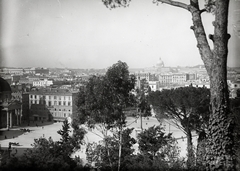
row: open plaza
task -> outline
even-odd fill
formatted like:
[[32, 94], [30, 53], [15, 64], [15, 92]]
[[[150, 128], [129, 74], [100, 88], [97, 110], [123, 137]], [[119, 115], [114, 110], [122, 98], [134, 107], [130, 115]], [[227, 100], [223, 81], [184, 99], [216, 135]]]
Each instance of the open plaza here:
[[[62, 128], [62, 122], [32, 122], [28, 125], [23, 123], [21, 127], [13, 127], [11, 130], [3, 129], [0, 130], [0, 138], [1, 150], [8, 150], [10, 142], [12, 144], [11, 148], [12, 154], [20, 155], [24, 153], [27, 148], [32, 148], [31, 144], [33, 144], [34, 140], [42, 137], [48, 138], [51, 137], [55, 141], [60, 140], [60, 135], [56, 132]], [[164, 128], [166, 133], [172, 133], [173, 137], [177, 139], [178, 144], [177, 144], [180, 149], [180, 156], [185, 158], [186, 154], [187, 144], [186, 135], [179, 129], [170, 121], [163, 119], [161, 123], [154, 117], [150, 117], [146, 118], [142, 118], [142, 126], [144, 130], [152, 126], [157, 126], [161, 124]], [[101, 133], [98, 129], [86, 129], [87, 133], [84, 140], [85, 141], [85, 145], [83, 145], [79, 151], [73, 155], [78, 156], [84, 161], [86, 161], [86, 155], [85, 153], [86, 149], [86, 144], [88, 143], [101, 141], [103, 137]], [[135, 139], [137, 134], [140, 130], [140, 118], [127, 117], [127, 128], [134, 128], [132, 135]], [[196, 147], [196, 141], [197, 137], [194, 133], [193, 138], [193, 142]], [[137, 150], [137, 144], [133, 147]]]

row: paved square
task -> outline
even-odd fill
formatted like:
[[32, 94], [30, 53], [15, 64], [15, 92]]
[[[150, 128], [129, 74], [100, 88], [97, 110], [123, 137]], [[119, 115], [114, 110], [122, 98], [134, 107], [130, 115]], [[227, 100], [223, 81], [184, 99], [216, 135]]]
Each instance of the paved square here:
[[[43, 123], [40, 122], [30, 123], [30, 126], [24, 125], [26, 126], [16, 127], [8, 131], [5, 129], [1, 130], [0, 140], [1, 148], [3, 149], [7, 149], [10, 143], [8, 142], [19, 143], [19, 146], [12, 146], [13, 152], [17, 150], [17, 154], [22, 154], [26, 148], [32, 148], [31, 144], [35, 141], [33, 140], [42, 137], [48, 138], [51, 136], [54, 141], [60, 140], [60, 135], [56, 132], [62, 128], [62, 122], [58, 122], [54, 123], [47, 122]], [[186, 137], [184, 133], [173, 125], [172, 122], [167, 121], [163, 120], [161, 124], [165, 129], [165, 133], [173, 133], [173, 137], [177, 138], [178, 145], [180, 148], [180, 156], [185, 157], [186, 155], [186, 150], [187, 146]], [[92, 142], [97, 142], [102, 140], [102, 135], [100, 131], [96, 129], [86, 129], [87, 133], [85, 137], [85, 143]], [[137, 130], [140, 130], [140, 118], [127, 117], [127, 128], [134, 128], [132, 135], [135, 139]], [[142, 124], [144, 130], [154, 125], [157, 126], [161, 123], [154, 117], [150, 117], [148, 118], [142, 118]], [[79, 155], [80, 157], [85, 159], [86, 155], [85, 154], [86, 147], [85, 145], [74, 155]], [[193, 138], [194, 145], [196, 145], [196, 135]], [[31, 132], [25, 132], [21, 129], [29, 129]], [[138, 147], [135, 145], [135, 150]]]

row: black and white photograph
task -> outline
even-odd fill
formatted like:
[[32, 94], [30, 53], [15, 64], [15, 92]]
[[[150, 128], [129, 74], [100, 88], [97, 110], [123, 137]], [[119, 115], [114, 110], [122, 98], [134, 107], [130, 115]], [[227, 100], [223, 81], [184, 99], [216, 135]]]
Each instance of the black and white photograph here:
[[240, 0], [0, 0], [0, 170], [7, 171], [149, 171], [240, 171]]

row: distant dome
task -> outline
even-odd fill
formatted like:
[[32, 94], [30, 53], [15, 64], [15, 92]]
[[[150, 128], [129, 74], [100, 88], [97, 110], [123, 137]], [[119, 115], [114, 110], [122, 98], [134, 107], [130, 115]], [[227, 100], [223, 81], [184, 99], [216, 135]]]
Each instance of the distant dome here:
[[159, 60], [156, 65], [158, 67], [164, 67], [164, 63], [160, 57]]
[[11, 88], [8, 82], [7, 81], [0, 77], [0, 92], [7, 91], [11, 91]]

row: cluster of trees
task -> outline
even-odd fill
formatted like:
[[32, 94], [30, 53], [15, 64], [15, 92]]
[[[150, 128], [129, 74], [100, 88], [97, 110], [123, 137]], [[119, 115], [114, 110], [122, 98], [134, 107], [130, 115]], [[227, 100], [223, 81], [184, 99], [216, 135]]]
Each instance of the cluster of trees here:
[[[87, 124], [89, 127], [101, 129], [103, 137], [103, 141], [100, 145], [96, 143], [89, 145], [88, 156], [91, 161], [95, 161], [100, 167], [108, 167], [112, 170], [127, 168], [124, 165], [127, 156], [131, 156], [130, 159], [134, 156], [132, 151], [130, 149], [127, 154], [123, 148], [130, 147], [133, 145], [134, 140], [128, 138], [130, 145], [123, 144], [127, 141], [123, 139], [126, 130], [126, 109], [129, 107], [135, 107], [139, 116], [150, 114], [150, 103], [156, 112], [158, 119], [165, 118], [171, 119], [187, 136], [187, 151], [188, 156], [186, 165], [188, 169], [194, 169], [198, 164], [198, 168], [204, 164], [205, 158], [201, 157], [206, 155], [206, 149], [204, 155], [202, 152], [198, 155], [198, 151], [204, 151], [201, 147], [197, 152], [198, 161], [196, 164], [196, 158], [192, 140], [192, 132], [195, 131], [200, 135], [205, 134], [207, 130], [210, 113], [210, 91], [206, 88], [196, 88], [192, 86], [154, 92], [146, 91], [144, 80], [139, 89], [133, 91], [135, 83], [135, 77], [129, 74], [128, 67], [126, 63], [120, 61], [109, 68], [105, 76], [95, 76], [91, 77], [85, 88], [79, 92], [77, 104], [79, 110], [78, 114], [74, 120], [76, 123]], [[142, 155], [148, 156], [156, 162], [159, 158], [155, 156], [164, 145], [160, 143], [161, 147], [155, 144], [156, 151], [152, 153], [146, 153], [141, 143], [142, 139], [138, 139], [139, 149]], [[150, 133], [151, 131], [160, 134], [161, 130], [160, 128], [157, 129], [151, 128], [145, 136], [145, 143], [153, 143], [154, 135]], [[164, 137], [162, 133], [162, 141], [171, 144], [172, 140]], [[168, 153], [171, 155], [172, 151], [170, 147]], [[149, 146], [144, 148], [149, 149]]]
[[[234, 126], [234, 121], [239, 120], [239, 97], [230, 101], [227, 80], [227, 71], [228, 41], [230, 37], [227, 31], [228, 21], [228, 14], [229, 0], [206, 0], [204, 8], [200, 8], [198, 0], [189, 0], [189, 4], [171, 0], [157, 0], [153, 3], [165, 3], [189, 11], [192, 17], [193, 24], [190, 28], [192, 29], [197, 42], [197, 47], [205, 66], [210, 79], [211, 88], [210, 93], [204, 90], [205, 97], [210, 97], [205, 99], [196, 89], [190, 87], [188, 91], [179, 89], [175, 90], [168, 90], [151, 94], [149, 100], [152, 98], [160, 98], [157, 100], [152, 100], [152, 104], [156, 110], [160, 110], [159, 114], [166, 114], [174, 120], [187, 136], [188, 142], [188, 159], [187, 164], [189, 168], [193, 162], [194, 154], [192, 146], [191, 133], [194, 130], [199, 132], [199, 143], [203, 149], [199, 150], [204, 158], [198, 160], [203, 163], [202, 169], [211, 170], [237, 170], [236, 163], [239, 159], [238, 155], [239, 153], [239, 139], [238, 130], [239, 126], [236, 121]], [[140, 109], [140, 113], [145, 112], [149, 109], [146, 105], [147, 100], [139, 90], [138, 95], [138, 100], [130, 92], [134, 87], [134, 78], [130, 77], [125, 63], [119, 62], [107, 71], [106, 76], [100, 77], [92, 77], [87, 84], [86, 88], [79, 93], [78, 108], [79, 106], [79, 115], [74, 119], [75, 123], [87, 123], [89, 127], [101, 127], [104, 138], [105, 155], [101, 157], [106, 157], [109, 162], [112, 171], [116, 164], [119, 171], [124, 160], [122, 153], [124, 148], [123, 147], [126, 122], [125, 110], [130, 106], [135, 105]], [[201, 16], [203, 12], [212, 12], [215, 16], [215, 21], [213, 22], [214, 34], [207, 37], [213, 42], [213, 49], [210, 48], [204, 28]], [[103, 2], [108, 8], [125, 7], [129, 5], [130, 0], [103, 0]], [[155, 159], [159, 157], [155, 152], [145, 152], [141, 159], [138, 155], [136, 159], [140, 163], [144, 157], [150, 155], [150, 159]], [[50, 140], [43, 140], [35, 141], [37, 149], [43, 144], [49, 145], [55, 148], [55, 144]], [[117, 164], [111, 162], [111, 148], [118, 147]], [[195, 103], [199, 104], [199, 106], [191, 106]], [[169, 98], [176, 95], [177, 99]], [[146, 148], [140, 148], [141, 153]], [[111, 138], [109, 136], [114, 134], [116, 136]], [[194, 100], [184, 101], [189, 98]], [[198, 98], [194, 98], [196, 92]], [[155, 104], [154, 101], [162, 103]], [[114, 140], [118, 140], [114, 145]], [[103, 151], [100, 147], [98, 151]], [[152, 162], [151, 166], [155, 165]]]
[[81, 162], [80, 158], [77, 157], [73, 158], [72, 157], [73, 152], [78, 151], [83, 143], [83, 139], [86, 132], [85, 130], [76, 125], [72, 126], [74, 128], [72, 134], [70, 124], [66, 119], [62, 124], [62, 129], [56, 132], [61, 135], [61, 139], [58, 141], [53, 141], [52, 137], [46, 138], [42, 137], [38, 139], [34, 139], [34, 142], [31, 149], [27, 149], [24, 154], [20, 156], [10, 155], [10, 151], [5, 151], [2, 155], [1, 161], [0, 170], [5, 171], [20, 171], [22, 170], [27, 171], [33, 170], [40, 171], [44, 170], [53, 171], [59, 170], [70, 171], [79, 169], [80, 170], [84, 169]]
[[[161, 126], [153, 126], [143, 131], [138, 134], [137, 140], [130, 136], [133, 130], [128, 128], [123, 131], [122, 146], [121, 166], [121, 170], [128, 171], [132, 171], [136, 170], [140, 171], [155, 170], [180, 170], [184, 168], [184, 160], [181, 160], [179, 156], [179, 150], [176, 145], [176, 141], [171, 134], [166, 134]], [[88, 144], [87, 153], [87, 158], [89, 163], [93, 163], [102, 170], [118, 170], [118, 159], [119, 141], [117, 136], [113, 134], [113, 135], [103, 139], [103, 142], [108, 141], [108, 147], [106, 147], [104, 143], [92, 143]], [[138, 142], [139, 153], [134, 152], [133, 146]], [[111, 155], [111, 159], [107, 157], [108, 149]]]
[[174, 89], [166, 89], [161, 91], [151, 92], [149, 94], [149, 101], [152, 105], [157, 114], [157, 118], [161, 121], [161, 118], [167, 118], [171, 120], [178, 128], [184, 132], [187, 138], [187, 150], [188, 158], [187, 162], [188, 168], [194, 166], [195, 160], [192, 138], [192, 132], [194, 131], [198, 133], [205, 133], [210, 112], [209, 107], [210, 109], [210, 93], [209, 89], [205, 88], [197, 88], [191, 86], [187, 87], [182, 87]]
[[[164, 3], [188, 11], [191, 15], [193, 24], [190, 28], [192, 29], [197, 42], [197, 47], [210, 79], [210, 87], [211, 85], [210, 94], [211, 94], [210, 99], [211, 110], [210, 112], [207, 130], [206, 153], [206, 161], [205, 166], [206, 170], [236, 170], [236, 161], [234, 149], [234, 139], [233, 131], [234, 123], [231, 114], [227, 78], [227, 68], [228, 46], [228, 41], [230, 37], [228, 33], [228, 16], [229, 0], [205, 0], [205, 5], [201, 8], [198, 0], [189, 0], [189, 4], [182, 2], [171, 0], [154, 0], [153, 2], [156, 4]], [[214, 34], [210, 34], [207, 38], [201, 15], [205, 12], [209, 12], [215, 14], [215, 21], [213, 22]], [[104, 5], [108, 8], [125, 7], [129, 6], [130, 0], [103, 0]], [[213, 49], [211, 49], [208, 41], [208, 38], [213, 42]]]
[[[164, 167], [163, 163], [170, 160], [165, 158], [159, 158], [159, 151], [169, 149], [168, 154], [175, 154], [173, 149], [169, 146], [164, 148], [163, 142], [167, 142], [169, 145], [172, 141], [171, 136], [166, 137], [162, 131], [160, 146], [154, 143], [154, 139], [155, 135], [150, 132], [156, 132], [160, 135], [161, 129], [149, 128], [148, 133], [145, 133], [145, 140], [142, 135], [136, 140], [132, 139], [129, 135], [131, 131], [126, 128], [126, 108], [133, 106], [137, 109], [138, 116], [146, 115], [150, 115], [150, 104], [157, 114], [159, 121], [163, 118], [171, 119], [186, 135], [187, 139], [187, 158], [186, 167], [189, 169], [205, 169], [206, 165], [208, 161], [206, 157], [208, 148], [207, 139], [207, 134], [209, 126], [209, 120], [212, 109], [211, 102], [211, 94], [210, 90], [204, 87], [198, 88], [190, 86], [153, 92], [147, 90], [143, 81], [139, 89], [132, 91], [134, 87], [135, 78], [129, 74], [127, 64], [120, 61], [108, 69], [106, 76], [93, 76], [87, 84], [85, 88], [79, 94], [78, 104], [79, 112], [77, 118], [75, 119], [77, 123], [86, 124], [90, 127], [101, 128], [103, 136], [103, 141], [97, 145], [97, 143], [89, 144], [88, 151], [88, 158], [90, 162], [96, 162], [98, 166], [112, 170], [125, 170], [131, 165], [133, 165], [132, 161], [142, 156], [145, 163], [147, 158], [152, 165], [143, 164], [150, 167], [155, 168], [154, 162], [159, 162]], [[197, 151], [194, 150], [192, 139], [192, 135], [193, 131], [199, 135], [198, 142]], [[140, 153], [135, 155], [131, 148], [136, 141], [138, 142]], [[238, 101], [234, 98], [231, 102], [232, 106], [235, 106], [233, 116], [237, 117], [236, 113]], [[145, 147], [141, 145], [153, 143], [156, 151], [147, 152], [143, 149], [151, 149], [151, 145]], [[237, 138], [237, 134], [233, 137]], [[140, 169], [139, 167], [136, 166], [134, 167]]]
[[[84, 124], [91, 128], [95, 128], [100, 130], [103, 136], [101, 142], [89, 143], [86, 151], [88, 163], [93, 163], [102, 170], [185, 170], [204, 170], [207, 162], [206, 157], [208, 148], [207, 145], [207, 134], [211, 109], [210, 100], [210, 90], [206, 88], [198, 88], [190, 86], [153, 92], [149, 91], [144, 80], [139, 88], [135, 90], [135, 77], [129, 74], [128, 67], [126, 63], [119, 61], [109, 68], [105, 76], [92, 76], [86, 84], [86, 86], [80, 89], [77, 102], [78, 112], [74, 117], [71, 125], [73, 132], [71, 133], [70, 125], [67, 120], [63, 122], [62, 129], [57, 132], [61, 135], [60, 141], [54, 142], [51, 137], [47, 139], [43, 138], [35, 139], [33, 144], [33, 148], [26, 151], [22, 157], [9, 156], [5, 153], [1, 161], [1, 170], [8, 170], [48, 170], [86, 170], [91, 168], [91, 166], [83, 166], [80, 158], [72, 158], [71, 156], [75, 151], [80, 149], [86, 132], [80, 125]], [[187, 138], [187, 160], [179, 158], [179, 150], [177, 146], [177, 141], [173, 138], [171, 134], [166, 134], [161, 125], [151, 127], [141, 131], [135, 139], [131, 136], [133, 129], [126, 127], [126, 115], [129, 108], [134, 108], [136, 113], [135, 116], [139, 117], [151, 115], [151, 111], [150, 104], [155, 111], [157, 119], [161, 122], [163, 118], [169, 119], [185, 133]], [[239, 142], [239, 133], [240, 127], [238, 123], [240, 114], [240, 91], [238, 91], [236, 99], [231, 99], [230, 106], [233, 112], [231, 116], [237, 122], [233, 132], [235, 144], [233, 148], [238, 157], [237, 162], [240, 158]], [[198, 142], [197, 151], [194, 150], [192, 139], [192, 132], [194, 131], [199, 135]], [[138, 152], [135, 151], [136, 147], [138, 147]]]
[[[104, 144], [107, 149], [106, 157], [111, 161], [112, 155], [111, 157], [110, 148], [111, 144], [108, 138], [110, 134], [116, 134], [115, 139], [118, 139], [118, 171], [121, 167], [122, 152], [123, 142], [123, 132], [126, 126], [126, 114], [129, 108], [139, 109], [139, 114], [150, 115], [150, 106], [147, 102], [142, 89], [138, 89], [134, 94], [132, 91], [135, 87], [135, 76], [129, 74], [128, 65], [124, 62], [119, 61], [115, 64], [114, 64], [109, 68], [104, 76], [92, 76], [87, 84], [85, 88], [81, 89], [78, 95], [77, 105], [78, 107], [78, 115], [74, 118], [74, 122], [82, 124], [87, 124], [88, 127], [92, 128], [96, 128], [100, 130], [103, 136]], [[110, 162], [111, 168], [113, 168], [112, 162]]]

